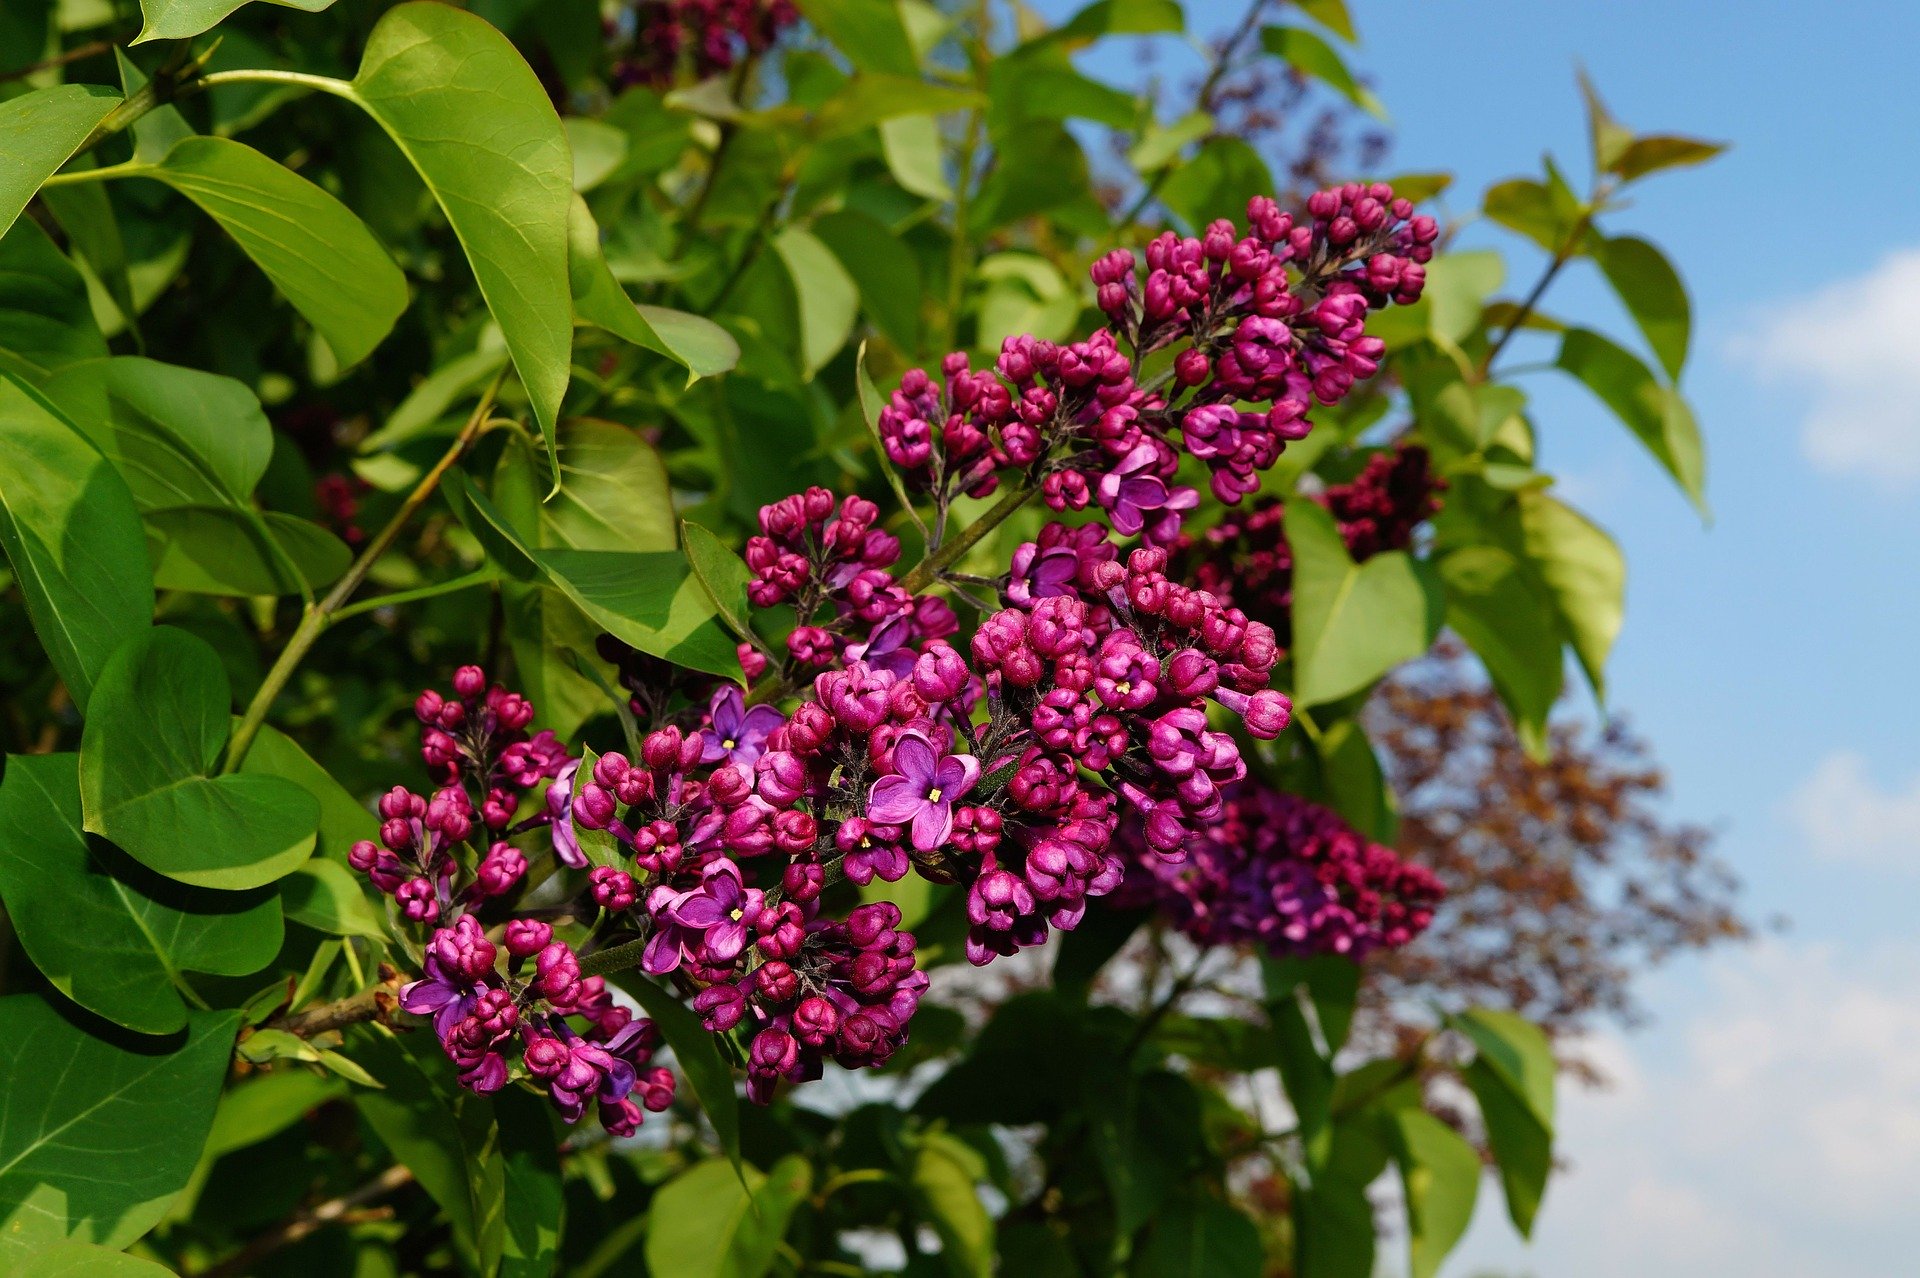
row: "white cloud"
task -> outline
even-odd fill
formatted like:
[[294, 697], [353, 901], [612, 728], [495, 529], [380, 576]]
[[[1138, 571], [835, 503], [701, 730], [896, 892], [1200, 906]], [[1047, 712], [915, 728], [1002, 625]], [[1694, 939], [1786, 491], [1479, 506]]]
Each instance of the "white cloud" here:
[[1447, 1272], [1551, 1275], [1555, 1278], [1802, 1278], [1859, 1278], [1912, 1270], [1913, 1205], [1920, 1197], [1920, 954], [1912, 945], [1844, 958], [1832, 946], [1769, 941], [1720, 957], [1685, 1002], [1692, 1015], [1651, 1036], [1600, 1035], [1589, 1046], [1617, 1081], [1613, 1090], [1563, 1095], [1559, 1152], [1573, 1164], [1549, 1189], [1531, 1248], [1520, 1243], [1502, 1219], [1497, 1190], [1491, 1182], [1466, 1244]]
[[1863, 757], [1850, 751], [1829, 756], [1789, 799], [1789, 807], [1815, 855], [1833, 861], [1920, 873], [1920, 775], [1913, 776], [1900, 791], [1888, 791], [1874, 780]]
[[1831, 473], [1860, 476], [1888, 490], [1911, 489], [1920, 479], [1920, 248], [1890, 254], [1870, 272], [1779, 303], [1740, 349], [1764, 373], [1813, 390], [1802, 425], [1802, 448], [1812, 464]]

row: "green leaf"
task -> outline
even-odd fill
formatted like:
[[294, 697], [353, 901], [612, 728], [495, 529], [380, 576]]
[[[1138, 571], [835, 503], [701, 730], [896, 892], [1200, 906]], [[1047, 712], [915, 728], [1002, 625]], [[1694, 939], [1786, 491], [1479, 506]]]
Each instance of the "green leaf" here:
[[1690, 303], [1683, 283], [1665, 255], [1650, 242], [1630, 236], [1599, 240], [1592, 254], [1671, 379], [1677, 381], [1686, 360], [1690, 335]]
[[364, 804], [340, 784], [290, 738], [268, 723], [259, 729], [240, 771], [282, 778], [303, 787], [319, 804], [318, 854], [344, 866], [348, 850], [356, 840], [378, 840], [379, 820]]
[[1632, 139], [1633, 134], [1612, 116], [1591, 80], [1583, 69], [1576, 74], [1587, 112], [1595, 172], [1612, 171]]
[[1543, 1125], [1485, 1059], [1475, 1059], [1460, 1073], [1477, 1100], [1490, 1147], [1498, 1168], [1510, 1218], [1523, 1237], [1529, 1237], [1552, 1170], [1552, 1131]]
[[1295, 6], [1308, 17], [1333, 31], [1348, 43], [1355, 43], [1359, 38], [1344, 0], [1295, 0]]
[[36, 384], [50, 371], [71, 363], [107, 355], [106, 342], [93, 315], [84, 278], [32, 218], [19, 220], [0, 240], [0, 372], [8, 372]]
[[380, 1087], [353, 1093], [354, 1104], [391, 1154], [411, 1170], [418, 1182], [446, 1214], [453, 1231], [455, 1248], [468, 1266], [490, 1273], [501, 1256], [505, 1234], [505, 1169], [497, 1126], [489, 1099], [466, 1092], [446, 1077], [446, 1061], [430, 1035], [417, 1050], [433, 1056], [432, 1075], [415, 1055], [384, 1029], [358, 1026], [349, 1041], [352, 1057], [374, 1077]]
[[1385, 108], [1371, 91], [1356, 80], [1336, 49], [1317, 34], [1302, 28], [1267, 26], [1261, 30], [1262, 47], [1298, 71], [1321, 81], [1350, 102], [1382, 120], [1387, 118]]
[[1504, 260], [1498, 252], [1480, 250], [1443, 254], [1428, 264], [1428, 282], [1421, 299], [1430, 309], [1431, 332], [1455, 343], [1463, 341], [1479, 325], [1486, 299], [1499, 289], [1504, 279]]
[[1214, 128], [1213, 117], [1204, 112], [1195, 111], [1168, 125], [1151, 122], [1128, 154], [1129, 163], [1142, 174], [1152, 173], [1178, 161], [1181, 152], [1188, 146], [1205, 138]]
[[1537, 573], [1552, 596], [1576, 654], [1597, 696], [1604, 698], [1606, 660], [1621, 626], [1624, 614], [1626, 567], [1624, 558], [1612, 538], [1578, 512], [1542, 492], [1524, 492], [1517, 495], [1525, 561]]
[[867, 345], [863, 342], [856, 360], [856, 388], [863, 420], [867, 426], [875, 462], [885, 476], [901, 507], [925, 538], [927, 530], [897, 471], [888, 457], [879, 432], [879, 415], [887, 402], [874, 385], [867, 367]]
[[559, 408], [568, 383], [572, 340], [567, 228], [572, 194], [572, 163], [560, 119], [538, 78], [506, 37], [482, 20], [445, 4], [413, 2], [387, 9], [371, 34], [350, 92], [400, 146], [442, 208], [464, 249], [483, 296], [500, 327], [552, 453]]
[[210, 1126], [239, 1023], [237, 1011], [191, 1013], [185, 1034], [156, 1042], [101, 1038], [81, 1028], [36, 996], [16, 995], [0, 1000], [0, 1139], [0, 1268], [17, 1272], [35, 1252], [68, 1239], [122, 1249], [155, 1226], [192, 1175]]
[[142, 511], [181, 506], [247, 503], [268, 466], [273, 448], [272, 429], [253, 390], [237, 380], [141, 357], [117, 357], [66, 367], [47, 382], [48, 396], [76, 408], [85, 400], [93, 411], [74, 419], [126, 479]]
[[664, 355], [688, 369], [689, 382], [730, 370], [739, 362], [740, 350], [732, 334], [707, 319], [668, 308], [634, 303], [614, 277], [604, 258], [598, 227], [584, 201], [577, 196], [571, 201], [569, 220], [569, 259], [570, 283], [574, 309], [581, 319], [642, 347]]
[[1475, 1008], [1447, 1018], [1448, 1026], [1467, 1037], [1501, 1080], [1545, 1127], [1552, 1129], [1555, 1107], [1554, 1085], [1556, 1068], [1551, 1046], [1544, 1032], [1537, 1025], [1511, 1012], [1485, 1008]]
[[105, 836], [146, 866], [185, 883], [223, 889], [254, 888], [279, 878], [312, 853], [319, 819], [319, 803], [301, 787], [279, 778], [253, 774], [215, 775], [229, 728], [230, 686], [217, 654], [205, 642], [181, 630], [159, 626], [124, 642], [102, 673], [82, 737], [80, 778], [88, 831]]
[[544, 1098], [520, 1089], [508, 1089], [495, 1097], [494, 1106], [500, 1133], [504, 1175], [505, 1212], [501, 1278], [543, 1278], [552, 1273], [558, 1257], [565, 1219], [565, 1200], [559, 1154], [561, 1138], [555, 1131], [554, 1112]]
[[40, 197], [65, 234], [72, 253], [89, 266], [126, 326], [134, 328], [139, 311], [130, 279], [126, 247], [104, 182], [83, 183], [43, 188]]
[[1310, 958], [1262, 959], [1264, 985], [1270, 999], [1292, 998], [1296, 990], [1303, 989], [1313, 1009], [1324, 1046], [1313, 1049], [1330, 1061], [1342, 1049], [1349, 1034], [1357, 1003], [1360, 978], [1360, 965], [1345, 956], [1330, 954]]
[[[506, 364], [508, 356], [503, 349], [482, 349], [453, 357], [417, 383], [388, 417], [384, 426], [360, 441], [360, 453], [365, 454], [395, 447], [432, 433], [453, 407], [471, 392], [477, 396], [482, 385]], [[451, 433], [456, 427], [449, 422], [446, 429]]]
[[1117, 1231], [1128, 1236], [1148, 1222], [1186, 1179], [1201, 1149], [1200, 1106], [1191, 1085], [1175, 1074], [1161, 1071], [1141, 1077], [1114, 1078], [1110, 1070], [1088, 1089], [1092, 1122], [1092, 1151], [1111, 1194]]
[[279, 905], [269, 892], [225, 893], [190, 888], [155, 875], [102, 841], [89, 839], [83, 831], [77, 755], [10, 756], [0, 788], [0, 895], [24, 950], [54, 987], [89, 1011], [145, 1034], [169, 1034], [185, 1026], [188, 1010], [178, 991], [186, 970], [238, 977], [260, 970], [278, 953], [283, 935]]
[[874, 218], [853, 210], [840, 210], [815, 220], [812, 232], [829, 248], [857, 285], [864, 311], [876, 328], [902, 349], [916, 349], [920, 327], [920, 306], [923, 293], [920, 269], [912, 249]]
[[323, 1103], [344, 1094], [345, 1089], [331, 1077], [303, 1070], [290, 1069], [256, 1073], [222, 1093], [206, 1144], [205, 1157], [214, 1158], [258, 1143], [280, 1132]]
[[634, 998], [658, 1027], [667, 1045], [672, 1049], [679, 1072], [714, 1129], [723, 1152], [736, 1168], [740, 1166], [740, 1113], [732, 1072], [721, 1056], [713, 1035], [706, 1030], [697, 1014], [675, 996], [638, 973], [630, 970], [608, 975], [609, 981]]
[[23, 1269], [16, 1271], [16, 1278], [171, 1278], [172, 1271], [152, 1261], [84, 1242], [63, 1242], [50, 1247], [32, 1256]]
[[792, 1215], [811, 1189], [812, 1173], [807, 1160], [796, 1154], [781, 1159], [766, 1176], [749, 1167], [742, 1178], [723, 1158], [700, 1162], [662, 1186], [653, 1198], [645, 1251], [649, 1273], [656, 1278], [759, 1278], [770, 1271]]
[[1334, 1081], [1332, 1066], [1315, 1043], [1297, 991], [1287, 990], [1273, 996], [1266, 1007], [1279, 1051], [1278, 1063], [1281, 1080], [1291, 1107], [1297, 1116], [1300, 1136], [1310, 1166], [1320, 1167], [1328, 1157]]
[[1372, 1278], [1374, 1271], [1376, 1222], [1371, 1204], [1363, 1188], [1341, 1178], [1296, 1190], [1294, 1211], [1296, 1234], [1295, 1258], [1298, 1278]]
[[618, 170], [627, 157], [630, 141], [626, 130], [596, 118], [585, 116], [568, 116], [562, 120], [572, 158], [572, 183], [575, 194], [582, 194], [597, 187]]
[[[145, 22], [135, 44], [158, 39], [185, 39], [208, 31], [232, 13], [245, 6], [249, 0], [140, 0]], [[335, 0], [268, 0], [276, 5], [309, 13], [323, 12], [333, 4]]]
[[1216, 137], [1204, 144], [1191, 160], [1178, 167], [1161, 187], [1160, 201], [1197, 233], [1214, 220], [1222, 218], [1244, 219], [1248, 200], [1255, 195], [1270, 194], [1276, 187], [1265, 161], [1245, 141], [1230, 137]]
[[122, 100], [120, 94], [100, 85], [65, 84], [32, 91], [0, 103], [0, 136], [9, 140], [0, 157], [0, 234], [5, 234], [42, 184], [66, 162], [99, 124]]
[[1309, 706], [1335, 700], [1366, 687], [1397, 664], [1423, 654], [1439, 630], [1443, 612], [1442, 593], [1429, 568], [1403, 552], [1388, 552], [1356, 565], [1349, 556], [1333, 517], [1311, 500], [1298, 499], [1287, 503], [1283, 522], [1295, 559], [1293, 615], [1296, 700]]
[[941, 202], [951, 202], [956, 196], [947, 178], [938, 121], [931, 115], [902, 115], [886, 120], [879, 125], [883, 156], [891, 173], [902, 188], [913, 194]]
[[798, 347], [803, 373], [809, 380], [846, 344], [858, 312], [859, 293], [854, 281], [830, 250], [811, 232], [796, 226], [787, 226], [774, 237], [773, 246], [792, 283], [798, 304]]
[[107, 460], [39, 395], [4, 373], [0, 373], [0, 536], [35, 629], [53, 665], [82, 711], [114, 649], [125, 639], [147, 630], [155, 599], [137, 511], [127, 486]]
[[289, 873], [277, 886], [286, 919], [332, 935], [364, 937], [384, 941], [388, 931], [358, 879], [347, 867], [316, 856]]
[[800, 0], [799, 7], [809, 22], [861, 70], [908, 76], [918, 75], [918, 62], [898, 7], [892, 0]]
[[540, 546], [613, 551], [670, 551], [676, 544], [671, 487], [664, 464], [655, 449], [631, 427], [598, 419], [570, 419], [559, 430], [560, 491], [538, 508]]
[[146, 518], [155, 584], [162, 588], [205, 594], [244, 597], [299, 593], [301, 582], [293, 577], [296, 570], [312, 591], [335, 581], [351, 565], [352, 550], [331, 532], [314, 523], [278, 511], [256, 512], [230, 505], [169, 508], [150, 512]]
[[216, 221], [324, 338], [341, 367], [350, 367], [366, 357], [384, 338], [408, 303], [405, 277], [357, 216], [324, 190], [247, 146], [223, 138], [191, 137], [178, 142], [160, 164], [139, 170], [179, 191]]
[[1196, 1194], [1180, 1201], [1154, 1221], [1127, 1272], [1133, 1278], [1259, 1278], [1266, 1270], [1260, 1232], [1249, 1218], [1224, 1201]]
[[1659, 135], [1638, 138], [1631, 142], [1607, 168], [1629, 183], [1654, 172], [1671, 168], [1698, 165], [1716, 157], [1727, 149], [1726, 145], [1681, 136]]
[[1514, 720], [1521, 739], [1537, 758], [1545, 751], [1547, 721], [1563, 685], [1562, 631], [1551, 599], [1540, 597], [1516, 557], [1493, 545], [1464, 547], [1441, 558], [1437, 568], [1448, 598], [1448, 624], [1479, 655]]
[[1705, 460], [1699, 428], [1691, 410], [1676, 390], [1659, 382], [1639, 358], [1592, 330], [1575, 328], [1564, 334], [1557, 364], [1584, 384], [1634, 433], [1688, 495], [1704, 517], [1708, 513], [1704, 496]]
[[714, 605], [720, 619], [743, 639], [752, 639], [747, 588], [753, 579], [752, 574], [740, 557], [703, 526], [683, 520], [682, 531], [686, 556], [693, 572]]
[[994, 1271], [994, 1221], [978, 1194], [977, 1185], [986, 1175], [985, 1163], [972, 1147], [945, 1131], [930, 1131], [913, 1139], [907, 1177], [909, 1188], [922, 1217], [932, 1226], [942, 1245], [940, 1259], [946, 1272], [954, 1278], [990, 1278]]
[[1082, 999], [1105, 964], [1122, 950], [1149, 917], [1147, 910], [1124, 909], [1102, 902], [1090, 908], [1078, 928], [1060, 933], [1052, 971], [1052, 986], [1063, 994]]
[[1092, 39], [1108, 35], [1143, 35], [1184, 32], [1184, 16], [1178, 0], [1097, 0], [1078, 13], [1055, 34], [1056, 38], [1072, 41]]
[[1439, 1119], [1418, 1108], [1406, 1108], [1392, 1115], [1396, 1159], [1400, 1164], [1408, 1224], [1411, 1278], [1433, 1278], [1446, 1256], [1465, 1233], [1474, 1211], [1482, 1168], [1479, 1156], [1471, 1144]]

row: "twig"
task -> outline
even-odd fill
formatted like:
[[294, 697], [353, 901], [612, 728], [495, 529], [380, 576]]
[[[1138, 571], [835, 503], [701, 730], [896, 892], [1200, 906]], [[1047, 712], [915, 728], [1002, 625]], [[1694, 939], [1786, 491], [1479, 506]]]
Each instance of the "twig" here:
[[416, 512], [428, 501], [443, 479], [479, 435], [507, 372], [503, 367], [488, 386], [476, 408], [449, 449], [415, 487], [404, 502], [320, 603], [306, 610], [298, 626], [255, 695], [234, 732], [224, 770], [235, 771], [244, 760], [273, 703], [300, 662], [368, 574], [375, 562], [387, 551]]
[[406, 1165], [396, 1164], [360, 1188], [300, 1213], [258, 1237], [227, 1259], [200, 1272], [199, 1278], [234, 1278], [252, 1272], [264, 1257], [304, 1239], [323, 1227], [340, 1221], [350, 1213], [413, 1182], [413, 1173]]
[[116, 41], [106, 40], [95, 40], [26, 66], [0, 74], [0, 83], [29, 77], [43, 71], [81, 61], [87, 58], [110, 52], [116, 47]]

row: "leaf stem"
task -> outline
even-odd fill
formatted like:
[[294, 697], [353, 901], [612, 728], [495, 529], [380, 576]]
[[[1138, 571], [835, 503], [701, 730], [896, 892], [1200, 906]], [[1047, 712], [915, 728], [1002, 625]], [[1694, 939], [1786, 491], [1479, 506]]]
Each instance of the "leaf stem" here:
[[497, 574], [490, 568], [484, 568], [455, 578], [412, 589], [394, 592], [377, 596], [344, 606], [334, 612], [332, 620], [337, 623], [350, 617], [383, 608], [453, 593], [497, 580]]
[[956, 562], [1039, 492], [1039, 484], [1027, 479], [1008, 491], [1000, 500], [922, 560], [900, 584], [908, 594], [917, 594], [933, 583], [942, 571]]
[[248, 706], [234, 732], [224, 768], [231, 773], [241, 765], [274, 702], [296, 668], [366, 576], [375, 562], [387, 551], [416, 512], [428, 501], [443, 479], [483, 430], [506, 374], [505, 367], [496, 374], [453, 443], [320, 602], [304, 611], [301, 621]]
[[582, 956], [579, 960], [579, 969], [583, 977], [608, 974], [633, 968], [639, 965], [648, 941], [644, 937]]

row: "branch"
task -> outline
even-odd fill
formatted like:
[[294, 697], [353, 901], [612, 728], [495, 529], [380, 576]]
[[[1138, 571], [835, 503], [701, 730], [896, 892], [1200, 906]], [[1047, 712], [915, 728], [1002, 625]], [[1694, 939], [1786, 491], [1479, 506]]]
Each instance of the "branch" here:
[[408, 496], [405, 501], [318, 605], [309, 608], [252, 700], [233, 734], [225, 765], [226, 772], [236, 771], [244, 760], [273, 703], [291, 677], [293, 671], [364, 580], [374, 563], [389, 549], [409, 521], [434, 493], [447, 472], [454, 466], [480, 433], [507, 372], [504, 367], [492, 380], [453, 444]]
[[354, 1024], [375, 1020], [385, 1023], [397, 1006], [398, 974], [384, 978], [381, 984], [351, 996], [309, 1008], [269, 1022], [270, 1027], [284, 1030], [302, 1038], [308, 1038]]
[[282, 1248], [298, 1242], [325, 1226], [342, 1220], [352, 1211], [412, 1183], [414, 1175], [405, 1165], [395, 1164], [364, 1186], [298, 1214], [255, 1239], [233, 1255], [200, 1273], [198, 1278], [233, 1278], [256, 1271], [259, 1261]]

